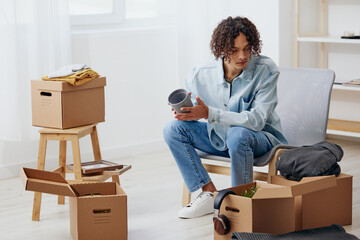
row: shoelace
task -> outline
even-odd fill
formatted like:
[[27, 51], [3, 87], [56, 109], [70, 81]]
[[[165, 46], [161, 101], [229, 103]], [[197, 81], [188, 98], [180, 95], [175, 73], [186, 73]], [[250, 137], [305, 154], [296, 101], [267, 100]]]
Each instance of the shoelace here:
[[187, 207], [190, 207], [194, 204], [198, 202], [203, 198], [205, 194], [210, 195], [210, 193], [208, 192], [201, 192], [200, 194], [187, 205]]

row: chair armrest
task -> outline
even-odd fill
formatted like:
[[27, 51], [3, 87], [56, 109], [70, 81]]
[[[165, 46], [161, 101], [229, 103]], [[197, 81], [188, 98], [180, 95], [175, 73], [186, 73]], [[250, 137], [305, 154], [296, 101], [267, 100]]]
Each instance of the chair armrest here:
[[279, 144], [279, 145], [274, 146], [272, 149], [263, 155], [255, 158], [254, 161], [254, 166], [266, 166], [274, 156], [276, 151], [279, 149], [287, 149], [296, 148], [296, 146], [284, 145]]
[[295, 146], [283, 145], [282, 146], [278, 145], [274, 151], [274, 152], [269, 162], [268, 161], [269, 168], [268, 173], [268, 177], [267, 182], [270, 183], [272, 182], [271, 177], [277, 175], [276, 163], [280, 157], [280, 155], [288, 149], [296, 148]]

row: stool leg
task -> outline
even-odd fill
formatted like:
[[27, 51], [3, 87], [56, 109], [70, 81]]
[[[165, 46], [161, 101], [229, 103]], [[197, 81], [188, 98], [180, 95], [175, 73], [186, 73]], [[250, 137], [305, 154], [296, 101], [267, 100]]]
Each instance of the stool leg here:
[[79, 144], [79, 140], [78, 136], [73, 136], [71, 141], [72, 147], [73, 160], [74, 170], [75, 179], [77, 180], [81, 180], [82, 179], [81, 162], [80, 151]]
[[91, 139], [93, 150], [94, 157], [95, 161], [101, 160], [101, 156], [100, 147], [98, 139], [97, 129], [95, 125], [93, 128], [93, 131], [91, 133]]
[[[101, 154], [100, 147], [98, 139], [97, 129], [95, 125], [93, 128], [93, 131], [91, 133], [91, 138], [93, 150], [94, 157], [95, 161], [97, 161], [102, 159]], [[112, 176], [112, 180], [113, 182], [117, 182], [120, 186], [120, 182], [118, 174], [117, 176]]]
[[[65, 174], [66, 174], [65, 170], [66, 166], [66, 143], [68, 142], [61, 140], [59, 142], [59, 167], [62, 167], [62, 172], [60, 173], [65, 179]], [[58, 204], [65, 204], [65, 197], [60, 195], [58, 197]]]
[[118, 183], [120, 185], [119, 175], [114, 175], [116, 176], [112, 176], [112, 181]]
[[[37, 164], [37, 169], [42, 170], [44, 170], [45, 164], [46, 150], [47, 144], [47, 140], [45, 135], [44, 134], [40, 134], [39, 148]], [[39, 221], [40, 217], [40, 213], [41, 203], [42, 193], [40, 192], [35, 192], [34, 195], [33, 210], [32, 217], [32, 221]]]

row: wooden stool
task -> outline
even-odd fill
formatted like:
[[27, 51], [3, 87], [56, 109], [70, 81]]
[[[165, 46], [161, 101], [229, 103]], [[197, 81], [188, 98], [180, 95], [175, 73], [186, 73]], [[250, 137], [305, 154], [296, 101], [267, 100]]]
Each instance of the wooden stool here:
[[[90, 133], [94, 157], [95, 161], [101, 160], [101, 156], [100, 149], [96, 127], [96, 123], [95, 124], [68, 129], [61, 129], [43, 128], [39, 130], [40, 136], [39, 148], [37, 164], [37, 169], [44, 170], [47, 144], [48, 140], [59, 140], [59, 168], [53, 171], [59, 172], [65, 177], [65, 172], [73, 172], [75, 177], [75, 181], [104, 181], [111, 176], [114, 182], [120, 183], [119, 179], [119, 175], [108, 175], [107, 177], [102, 175], [95, 177], [83, 177], [81, 169], [81, 160], [80, 156], [79, 139], [89, 134]], [[42, 192], [34, 192], [34, 198], [32, 220], [35, 221], [39, 221]], [[66, 141], [71, 141], [72, 149], [74, 171], [66, 170]], [[58, 204], [65, 204], [65, 197], [58, 195]]]

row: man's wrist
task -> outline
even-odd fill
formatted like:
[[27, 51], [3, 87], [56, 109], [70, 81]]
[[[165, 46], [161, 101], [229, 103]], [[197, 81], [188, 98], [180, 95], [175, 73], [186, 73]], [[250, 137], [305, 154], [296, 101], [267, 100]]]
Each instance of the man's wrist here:
[[218, 122], [220, 112], [219, 112], [220, 110], [216, 108], [212, 107], [208, 107], [208, 120], [207, 118], [208, 123], [212, 124], [216, 124], [214, 123]]

